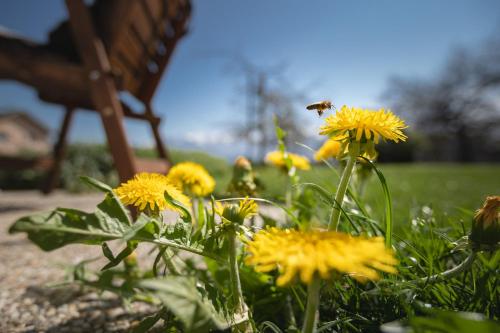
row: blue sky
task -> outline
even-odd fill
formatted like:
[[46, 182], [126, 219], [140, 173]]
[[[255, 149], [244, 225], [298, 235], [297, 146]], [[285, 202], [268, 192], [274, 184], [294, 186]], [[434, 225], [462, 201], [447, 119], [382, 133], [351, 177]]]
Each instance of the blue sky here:
[[[282, 63], [287, 64], [286, 77], [296, 87], [309, 87], [308, 94], [313, 100], [329, 98], [336, 104], [378, 107], [384, 104], [379, 98], [390, 75], [430, 77], [439, 70], [451, 49], [458, 46], [473, 47], [500, 30], [500, 0], [487, 0], [347, 1], [254, 0], [250, 1], [218, 0], [194, 0], [194, 14], [189, 35], [181, 41], [154, 99], [154, 107], [164, 118], [162, 133], [173, 146], [194, 146], [203, 138], [214, 144], [231, 145], [231, 140], [224, 137], [224, 125], [244, 118], [243, 104], [233, 103], [237, 99], [239, 78], [229, 71], [230, 55], [241, 54], [259, 66], [271, 66]], [[0, 4], [0, 25], [38, 41], [44, 41], [49, 30], [66, 15], [64, 0], [3, 0]], [[12, 82], [0, 81], [0, 107], [13, 107], [27, 109], [52, 128], [56, 128], [62, 115], [60, 107], [39, 102], [32, 90]], [[80, 112], [70, 135], [73, 141], [103, 141], [103, 132], [96, 114]], [[148, 144], [152, 141], [146, 127], [138, 122], [127, 122], [130, 139], [136, 144]], [[321, 122], [312, 116], [308, 124], [313, 132]]]

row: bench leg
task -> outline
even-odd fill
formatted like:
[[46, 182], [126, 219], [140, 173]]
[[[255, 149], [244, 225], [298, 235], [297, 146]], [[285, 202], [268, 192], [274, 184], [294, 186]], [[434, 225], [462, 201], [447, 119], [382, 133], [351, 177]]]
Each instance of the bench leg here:
[[159, 131], [160, 122], [158, 117], [158, 121], [152, 121], [154, 114], [152, 109], [150, 105], [146, 105], [146, 113], [151, 116], [148, 121], [154, 136], [158, 157], [166, 161], [167, 169], [169, 169], [172, 163], [170, 157], [170, 155], [166, 147]]
[[62, 123], [59, 134], [58, 139], [54, 146], [53, 153], [53, 164], [48, 174], [44, 185], [43, 186], [42, 191], [44, 194], [48, 194], [52, 192], [58, 186], [62, 163], [65, 155], [67, 143], [67, 137], [74, 112], [74, 108], [67, 107]]
[[82, 0], [66, 0], [73, 36], [88, 74], [92, 100], [97, 111], [99, 111], [108, 142], [111, 153], [121, 181], [123, 182], [133, 177], [137, 170], [132, 150], [129, 144], [125, 133], [123, 111], [121, 104], [118, 97], [118, 91], [111, 73], [111, 66], [104, 46], [102, 41], [97, 35], [95, 31], [90, 13], [88, 8]]

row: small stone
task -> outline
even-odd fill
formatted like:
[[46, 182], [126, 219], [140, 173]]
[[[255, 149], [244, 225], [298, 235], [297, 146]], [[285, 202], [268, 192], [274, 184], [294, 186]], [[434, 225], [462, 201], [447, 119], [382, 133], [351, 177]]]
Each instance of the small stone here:
[[23, 305], [29, 305], [33, 304], [33, 300], [30, 298], [25, 298], [23, 301]]
[[46, 313], [46, 316], [51, 317], [56, 315], [56, 313], [57, 313], [55, 308], [54, 307], [50, 307]]

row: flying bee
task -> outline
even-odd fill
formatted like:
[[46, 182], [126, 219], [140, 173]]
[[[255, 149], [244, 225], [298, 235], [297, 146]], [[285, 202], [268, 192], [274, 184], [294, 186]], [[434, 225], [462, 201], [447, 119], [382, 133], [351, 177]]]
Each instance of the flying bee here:
[[312, 103], [305, 108], [308, 110], [315, 110], [317, 111], [319, 116], [321, 117], [325, 110], [333, 108], [332, 107], [332, 102], [330, 101], [322, 101], [320, 102]]

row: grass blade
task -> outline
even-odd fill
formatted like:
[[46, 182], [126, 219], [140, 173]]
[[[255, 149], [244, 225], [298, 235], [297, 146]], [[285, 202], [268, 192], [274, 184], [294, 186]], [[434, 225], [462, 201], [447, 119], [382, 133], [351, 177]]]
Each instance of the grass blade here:
[[392, 201], [386, 180], [384, 176], [372, 162], [368, 159], [364, 157], [360, 156], [362, 158], [371, 166], [376, 173], [379, 180], [382, 186], [383, 191], [384, 195], [385, 207], [385, 242], [387, 247], [390, 248], [392, 245], [393, 221], [392, 212]]

